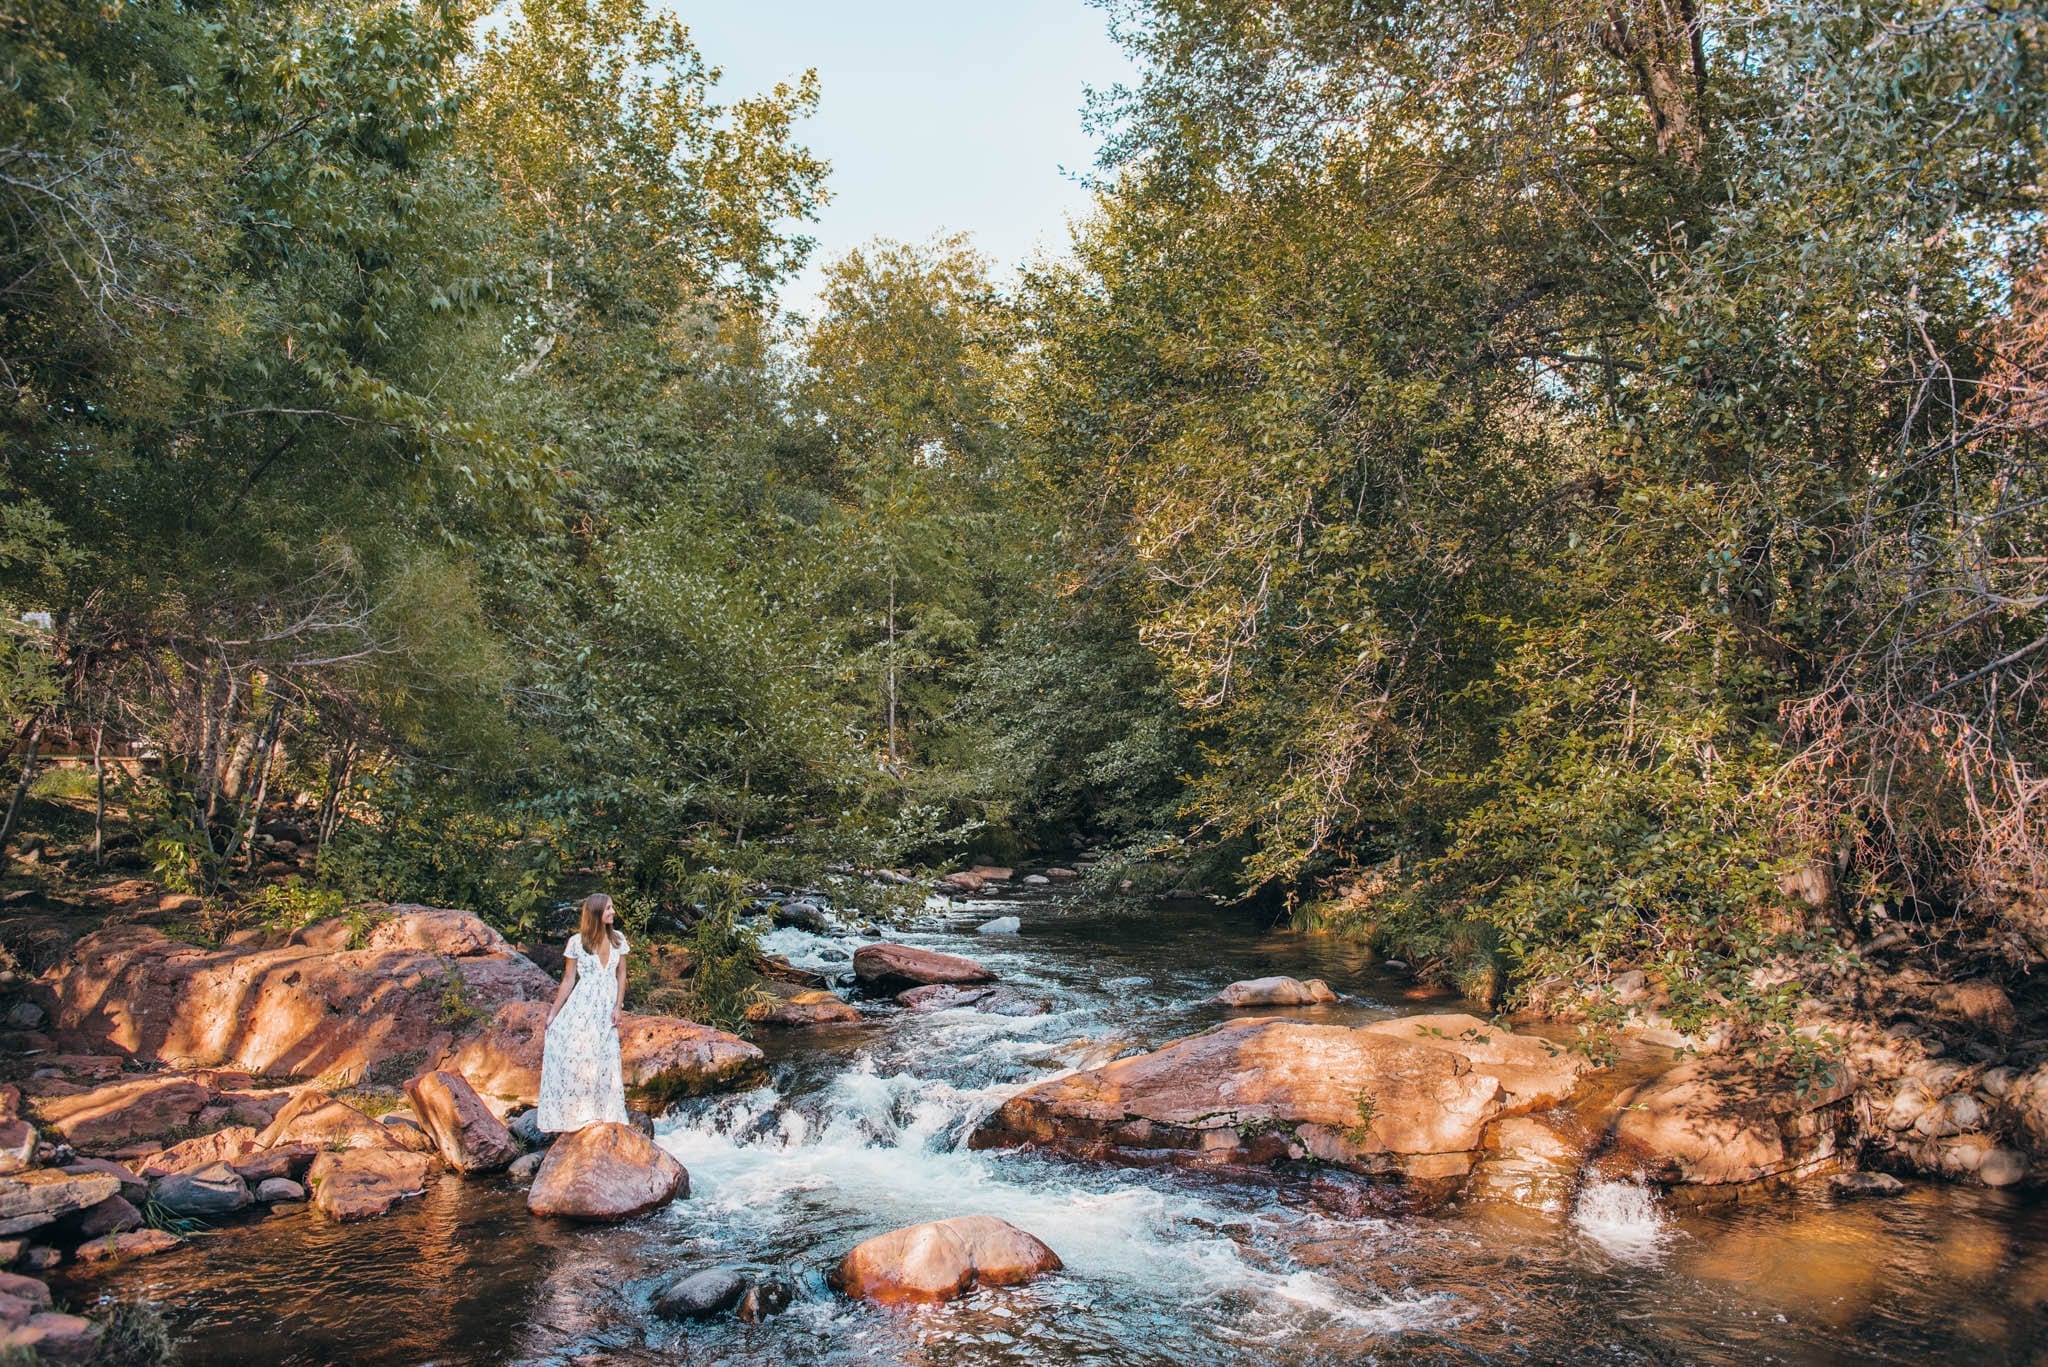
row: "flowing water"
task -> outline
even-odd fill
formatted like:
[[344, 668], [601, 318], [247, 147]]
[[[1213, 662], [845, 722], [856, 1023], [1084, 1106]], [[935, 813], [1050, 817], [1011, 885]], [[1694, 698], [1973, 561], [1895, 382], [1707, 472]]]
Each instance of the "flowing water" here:
[[[1224, 1018], [1203, 1000], [1230, 980], [1278, 972], [1324, 977], [1346, 1000], [1300, 1014], [1336, 1023], [1446, 1007], [1336, 940], [1269, 932], [1237, 913], [1193, 902], [1102, 905], [1025, 896], [964, 903], [899, 939], [979, 958], [1051, 1010], [1043, 1016], [913, 1015], [879, 1007], [861, 1024], [769, 1036], [769, 1082], [750, 1093], [692, 1102], [659, 1121], [658, 1138], [691, 1172], [691, 1198], [626, 1227], [577, 1228], [532, 1219], [509, 1183], [448, 1177], [386, 1219], [341, 1227], [303, 1208], [283, 1209], [166, 1254], [58, 1285], [77, 1303], [112, 1294], [157, 1301], [186, 1340], [183, 1362], [320, 1363], [1012, 1364], [1699, 1363], [2048, 1363], [2048, 1208], [2025, 1196], [1922, 1184], [1896, 1200], [1836, 1201], [1814, 1192], [1718, 1210], [1675, 1213], [1630, 1181], [1591, 1182], [1566, 1210], [1534, 1211], [1473, 1202], [1424, 1216], [1376, 1216], [1330, 1182], [1106, 1167], [964, 1147], [973, 1123], [1023, 1083], [1159, 1044]], [[930, 1309], [883, 1312], [826, 1291], [822, 1273], [859, 1239], [915, 1221], [974, 1212], [998, 1215], [1045, 1238], [1067, 1263], [1064, 1275]], [[692, 1270], [723, 1265], [782, 1270], [799, 1288], [790, 1312], [763, 1323], [667, 1324], [646, 1309], [659, 1287]], [[805, 966], [839, 970], [859, 942], [780, 930], [768, 946]], [[975, 924], [1002, 913], [1021, 917], [1021, 935], [976, 935]]]

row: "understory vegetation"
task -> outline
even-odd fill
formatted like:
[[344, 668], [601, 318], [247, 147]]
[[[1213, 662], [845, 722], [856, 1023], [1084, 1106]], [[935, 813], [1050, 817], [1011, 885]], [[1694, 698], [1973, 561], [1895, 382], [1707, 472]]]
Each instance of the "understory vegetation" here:
[[[585, 887], [611, 887], [635, 928], [692, 938], [703, 985], [641, 984], [676, 1009], [736, 999], [747, 887], [853, 869], [1101, 853], [1117, 877], [1270, 899], [1304, 926], [1378, 937], [1486, 1003], [1545, 999], [1641, 967], [1687, 1012], [1770, 1027], [1784, 1000], [1757, 966], [1896, 931], [2023, 967], [2048, 955], [2041, 673], [2048, 665], [2048, 272], [2042, 254], [2043, 18], [1967, 2], [1414, 5], [1400, 0], [1109, 0], [1142, 79], [1091, 104], [1102, 151], [1094, 213], [1009, 291], [965, 238], [874, 243], [829, 262], [814, 317], [779, 308], [830, 180], [802, 139], [815, 79], [733, 97], [679, 20], [643, 0], [340, 0], [20, 0], [0, 20], [0, 678], [18, 769], [0, 839], [95, 875], [111, 859], [267, 921], [301, 923], [367, 897], [470, 907], [525, 937]], [[267, 875], [282, 811], [304, 876]]]

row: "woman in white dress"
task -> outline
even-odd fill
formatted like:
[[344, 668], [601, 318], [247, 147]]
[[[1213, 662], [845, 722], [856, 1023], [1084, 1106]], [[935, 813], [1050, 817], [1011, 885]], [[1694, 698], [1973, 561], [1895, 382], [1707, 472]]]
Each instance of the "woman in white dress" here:
[[541, 1131], [568, 1132], [599, 1122], [627, 1123], [623, 1092], [619, 1033], [625, 986], [623, 959], [629, 944], [613, 926], [614, 912], [611, 897], [597, 892], [582, 901], [580, 929], [567, 943], [565, 976], [549, 1014], [545, 1035], [537, 1123]]

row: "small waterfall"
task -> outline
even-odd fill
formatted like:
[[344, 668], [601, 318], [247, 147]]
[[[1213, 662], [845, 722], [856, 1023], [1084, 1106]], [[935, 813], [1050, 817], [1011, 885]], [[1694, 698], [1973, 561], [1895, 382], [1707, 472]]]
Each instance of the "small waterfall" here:
[[1582, 1188], [1570, 1218], [1574, 1227], [1617, 1261], [1635, 1264], [1653, 1264], [1661, 1260], [1673, 1236], [1672, 1227], [1654, 1192], [1642, 1182], [1623, 1180], [1597, 1180]]

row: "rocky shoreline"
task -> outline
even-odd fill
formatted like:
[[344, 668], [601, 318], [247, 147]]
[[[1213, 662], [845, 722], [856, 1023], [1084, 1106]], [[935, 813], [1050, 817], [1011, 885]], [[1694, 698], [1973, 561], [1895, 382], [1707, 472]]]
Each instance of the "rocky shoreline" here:
[[[625, 1220], [688, 1195], [689, 1174], [649, 1139], [644, 1118], [682, 1097], [749, 1086], [764, 1076], [762, 1051], [739, 1037], [675, 1017], [630, 1014], [622, 1033], [627, 1082], [643, 1126], [599, 1126], [549, 1144], [531, 1123], [550, 974], [472, 914], [397, 904], [285, 933], [241, 934], [216, 949], [188, 944], [149, 924], [113, 923], [80, 939], [10, 1010], [0, 1052], [17, 1076], [0, 1087], [0, 1264], [30, 1272], [151, 1255], [178, 1246], [194, 1224], [228, 1225], [243, 1212], [302, 1201], [336, 1222], [375, 1218], [422, 1191], [437, 1170], [524, 1184], [536, 1216], [591, 1221]], [[1869, 1167], [2005, 1187], [2035, 1181], [2048, 1148], [2048, 1058], [2029, 1068], [1950, 1058], [1928, 1033], [1848, 1028], [1852, 1054], [1824, 1073], [1798, 1078], [1705, 1041], [1677, 1040], [1646, 1002], [1617, 1036], [1615, 1057], [1596, 1062], [1556, 1026], [1443, 1012], [1355, 1024], [1321, 1018], [1340, 999], [1323, 982], [1272, 977], [1231, 984], [1214, 1001], [1234, 1015], [1210, 1030], [1023, 1088], [975, 1127], [971, 1148], [1043, 1150], [1081, 1161], [1301, 1173], [1344, 1209], [1414, 1212], [1460, 1197], [1563, 1209], [1591, 1181], [1646, 1180], [1680, 1203], [1737, 1199], [1822, 1178], [1855, 1195], [1897, 1188]], [[783, 1030], [856, 1025], [879, 1010], [1033, 1013], [1045, 1010], [973, 959], [877, 940], [854, 953], [843, 994], [792, 970], [750, 1017]], [[847, 1293], [886, 1302], [942, 1299], [1059, 1270], [1059, 1256], [1035, 1235], [968, 1213], [880, 1236], [847, 1254], [827, 1280]], [[0, 1346], [25, 1345], [54, 1361], [89, 1361], [99, 1327], [54, 1310], [43, 1282], [12, 1272], [0, 1284]], [[681, 1278], [657, 1300], [663, 1315], [772, 1314], [789, 1303], [790, 1287], [777, 1279], [712, 1268]]]

